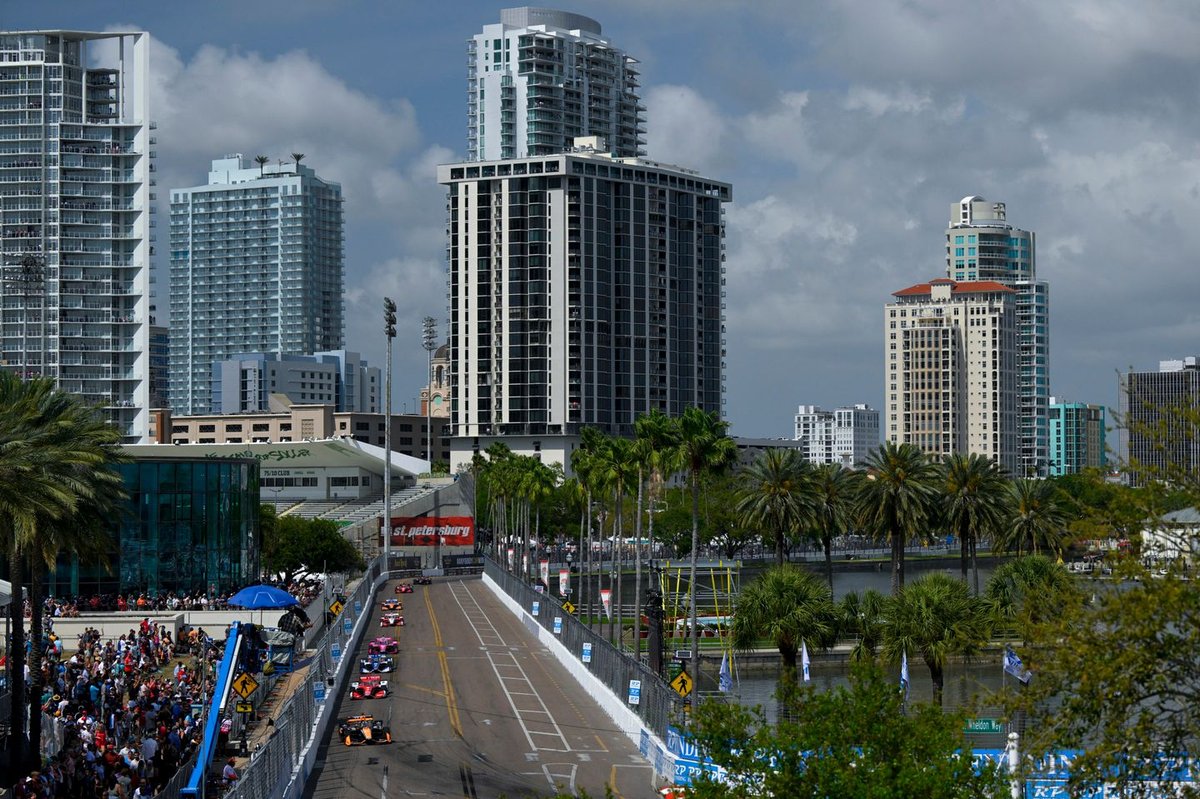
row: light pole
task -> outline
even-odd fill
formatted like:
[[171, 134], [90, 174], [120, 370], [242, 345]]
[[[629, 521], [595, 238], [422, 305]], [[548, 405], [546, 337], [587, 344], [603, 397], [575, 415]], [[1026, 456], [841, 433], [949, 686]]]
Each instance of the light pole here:
[[384, 297], [385, 318], [386, 355], [385, 402], [384, 406], [385, 424], [384, 515], [384, 574], [390, 573], [391, 527], [391, 478], [392, 426], [391, 412], [392, 392], [392, 342], [396, 335], [396, 303], [390, 298]]
[[437, 347], [437, 335], [436, 322], [433, 317], [427, 316], [423, 320], [423, 327], [422, 344], [428, 355], [427, 377], [429, 384], [426, 393], [426, 420], [427, 460], [430, 465], [430, 471], [432, 476], [432, 439], [433, 441], [431, 422], [432, 388], [432, 356]]

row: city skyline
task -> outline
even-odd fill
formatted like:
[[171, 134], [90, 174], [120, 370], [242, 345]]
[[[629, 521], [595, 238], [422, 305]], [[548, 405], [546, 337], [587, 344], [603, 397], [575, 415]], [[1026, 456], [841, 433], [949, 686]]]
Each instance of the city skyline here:
[[[802, 15], [790, 4], [767, 1], [748, 8], [717, 2], [640, 4], [619, 1], [553, 4], [600, 21], [603, 33], [640, 62], [649, 158], [684, 166], [735, 186], [737, 199], [728, 210], [728, 415], [735, 435], [788, 437], [796, 404], [885, 406], [877, 311], [893, 290], [943, 274], [945, 207], [972, 193], [1006, 201], [1011, 224], [1039, 234], [1039, 277], [1055, 288], [1051, 338], [1052, 393], [1066, 400], [1117, 406], [1117, 371], [1152, 369], [1159, 360], [1194, 355], [1198, 318], [1186, 303], [1197, 281], [1188, 259], [1200, 236], [1184, 224], [1200, 207], [1195, 185], [1200, 162], [1190, 131], [1197, 127], [1188, 79], [1200, 64], [1200, 10], [1185, 4], [1073, 4], [1064, 11], [1029, 2], [988, 9], [988, 26], [1020, 35], [979, 38], [980, 16], [957, 6], [884, 1], [846, 8], [816, 2]], [[378, 297], [388, 293], [400, 304], [395, 407], [413, 401], [426, 380], [419, 321], [427, 314], [445, 322], [444, 190], [436, 184], [435, 164], [465, 160], [465, 42], [498, 18], [501, 4], [464, 3], [445, 8], [349, 2], [333, 10], [316, 3], [209, 4], [193, 7], [63, 2], [48, 8], [15, 7], [0, 17], [3, 28], [144, 29], [154, 35], [151, 117], [157, 120], [160, 204], [164, 187], [190, 185], [216, 152], [264, 153], [279, 161], [300, 150], [346, 193], [347, 346], [382, 364]], [[158, 309], [166, 307], [165, 257], [158, 250]]]

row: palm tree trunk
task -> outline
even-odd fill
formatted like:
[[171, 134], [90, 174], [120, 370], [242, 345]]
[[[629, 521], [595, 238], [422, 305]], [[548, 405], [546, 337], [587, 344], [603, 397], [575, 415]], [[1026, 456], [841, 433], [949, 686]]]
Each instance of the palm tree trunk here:
[[[43, 588], [42, 564], [36, 558], [30, 565], [30, 602], [31, 606], [29, 667], [30, 677], [28, 691], [29, 713], [29, 746], [25, 767], [31, 769], [37, 768], [40, 764], [42, 718], [41, 701], [43, 682], [42, 666], [43, 616], [42, 600]], [[39, 542], [35, 541], [31, 551], [40, 551]]]
[[785, 535], [781, 525], [777, 531], [775, 536], [776, 542], [776, 564], [782, 566], [785, 561], [785, 551], [784, 541]]
[[639, 466], [638, 475], [637, 518], [634, 526], [635, 530], [635, 589], [634, 612], [634, 645], [635, 659], [640, 663], [641, 645], [641, 591], [642, 575], [641, 566], [642, 562], [641, 541], [642, 514], [643, 508], [643, 480], [642, 470]]
[[26, 757], [26, 691], [24, 674], [25, 662], [25, 645], [22, 584], [24, 579], [23, 557], [14, 543], [10, 556], [9, 568], [13, 591], [12, 599], [10, 603], [11, 643], [9, 654], [11, 686], [9, 763], [15, 776], [24, 765]]
[[892, 572], [891, 591], [893, 596], [897, 595], [904, 586], [904, 567], [905, 545], [904, 533], [900, 528], [893, 511], [891, 514], [889, 530], [891, 537]]
[[832, 594], [833, 588], [833, 574], [831, 548], [832, 536], [827, 533], [822, 536], [822, 540], [824, 551], [827, 579]]
[[979, 570], [977, 560], [977, 544], [976, 537], [972, 536], [970, 549], [971, 565], [973, 573], [974, 583], [974, 595], [979, 597], [980, 591]]
[[697, 582], [699, 535], [699, 498], [700, 490], [698, 473], [694, 471], [691, 477], [692, 503], [692, 522], [689, 576], [690, 665], [694, 669], [693, 678], [698, 678], [698, 660], [699, 638], [697, 622]]
[[970, 549], [970, 536], [965, 528], [958, 531], [960, 542], [960, 567], [962, 581], [965, 585], [968, 581], [968, 565]]
[[620, 649], [623, 632], [623, 620], [621, 611], [623, 606], [623, 489], [617, 489], [616, 494], [616, 519], [615, 523], [616, 555], [615, 561], [616, 565], [616, 598], [614, 618], [616, 623], [616, 644]]
[[934, 693], [934, 701], [940, 709], [943, 703], [944, 683], [944, 669], [940, 666], [930, 663], [929, 667]]

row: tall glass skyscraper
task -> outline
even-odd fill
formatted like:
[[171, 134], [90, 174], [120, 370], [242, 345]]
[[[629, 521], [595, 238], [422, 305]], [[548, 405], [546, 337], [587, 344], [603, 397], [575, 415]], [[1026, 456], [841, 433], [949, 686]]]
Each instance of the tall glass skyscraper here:
[[724, 203], [731, 201], [731, 186], [691, 171], [639, 158], [618, 158], [577, 141], [573, 151], [552, 156], [438, 166], [438, 179], [448, 190], [450, 341], [453, 385], [451, 470], [499, 439], [519, 454], [534, 454], [570, 468], [569, 455], [583, 427], [592, 425], [611, 435], [632, 436], [635, 418], [655, 409], [677, 417], [689, 406], [722, 415], [724, 383]]
[[1006, 220], [1005, 203], [988, 201], [980, 196], [969, 196], [951, 205], [946, 241], [947, 276], [954, 281], [995, 281], [1016, 291], [1019, 381], [1018, 416], [1020, 447], [1018, 466], [1020, 476], [1046, 476], [1049, 466], [1049, 288], [1046, 282], [1037, 279], [1035, 233], [1012, 227]]
[[171, 190], [170, 325], [170, 397], [172, 410], [181, 416], [211, 412], [213, 364], [239, 353], [259, 352], [296, 356], [343, 348], [344, 222], [340, 184], [325, 181], [298, 161], [250, 167], [239, 153], [213, 161], [207, 186]]
[[148, 114], [148, 34], [140, 32], [94, 33], [50, 30], [0, 33], [0, 248], [0, 366], [27, 376], [53, 376], [60, 388], [102, 407], [130, 444], [148, 437], [151, 224], [154, 144]]
[[600, 136], [614, 155], [632, 157], [644, 154], [644, 106], [640, 104], [637, 61], [602, 37], [600, 23], [582, 15], [542, 8], [521, 7], [501, 10], [501, 23], [487, 25], [468, 42], [468, 161], [491, 160], [557, 153], [568, 149], [575, 137]]

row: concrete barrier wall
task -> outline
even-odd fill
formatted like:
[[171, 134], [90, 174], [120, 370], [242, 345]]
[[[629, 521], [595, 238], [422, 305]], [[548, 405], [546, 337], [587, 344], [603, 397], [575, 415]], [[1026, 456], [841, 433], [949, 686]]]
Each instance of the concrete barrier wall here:
[[[576, 681], [584, 692], [594, 699], [604, 710], [624, 734], [630, 739], [644, 756], [650, 751], [664, 753], [668, 751], [667, 746], [650, 730], [643, 725], [641, 718], [626, 705], [623, 698], [613, 694], [606, 685], [589, 670], [552, 632], [541, 625], [514, 599], [509, 595], [485, 573], [482, 577], [483, 582], [522, 623], [525, 628], [536, 633], [540, 644], [545, 646]], [[665, 772], [656, 774], [657, 778], [668, 780], [674, 779], [674, 762], [672, 758], [646, 758], [655, 771]]]

